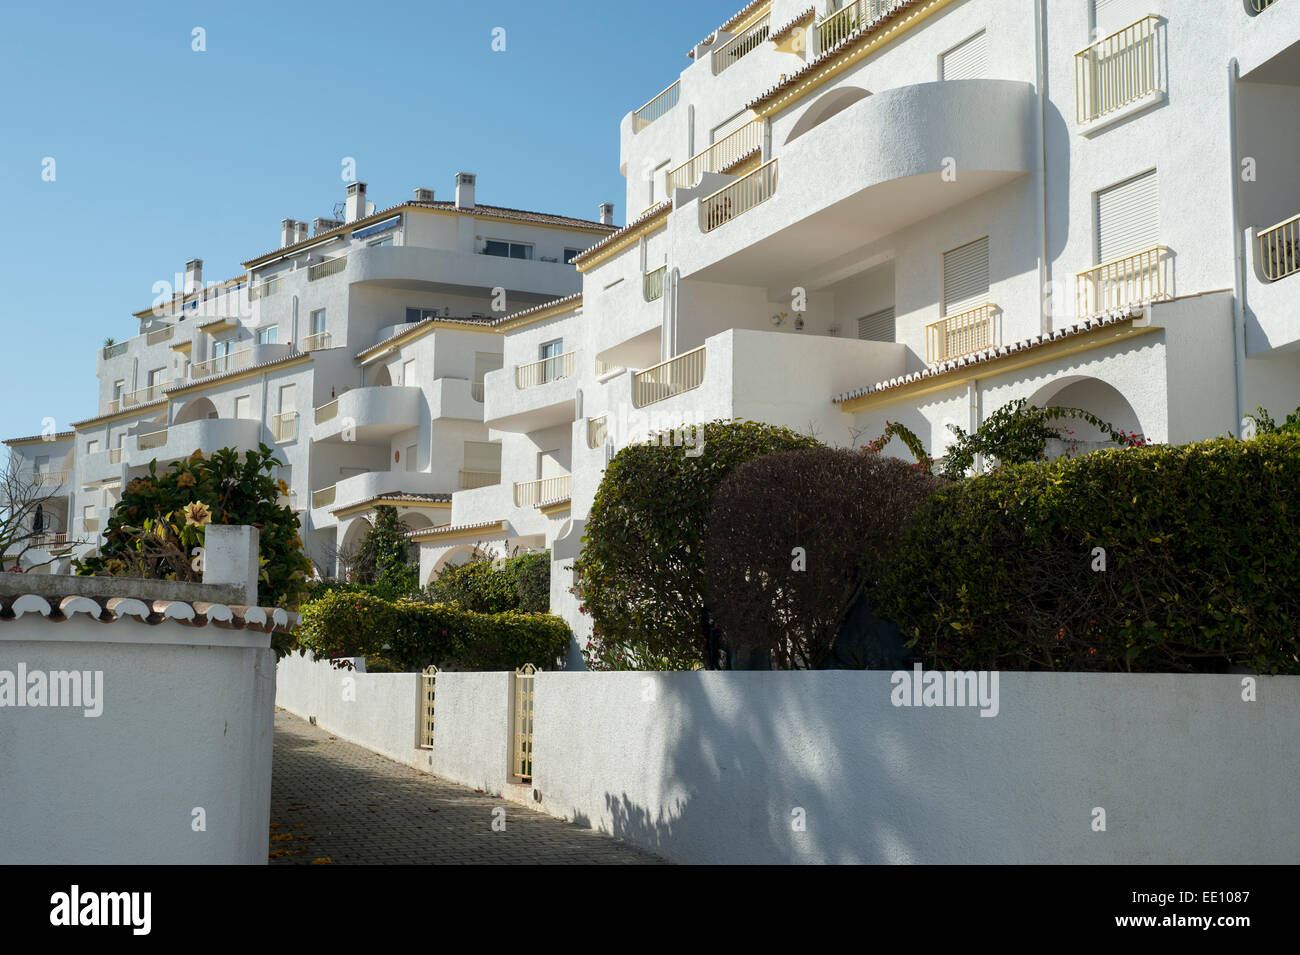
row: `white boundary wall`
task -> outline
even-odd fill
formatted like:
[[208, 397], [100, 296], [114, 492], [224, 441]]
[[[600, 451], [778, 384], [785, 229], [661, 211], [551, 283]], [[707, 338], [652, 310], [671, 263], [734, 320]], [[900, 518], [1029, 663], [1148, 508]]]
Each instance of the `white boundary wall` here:
[[[443, 674], [438, 676], [434, 751], [411, 750], [406, 761], [451, 780], [511, 797], [683, 862], [980, 863], [1293, 863], [1300, 858], [1300, 736], [1300, 677], [1001, 673], [998, 716], [982, 718], [977, 708], [894, 707], [889, 672], [542, 673], [537, 676], [533, 789], [514, 785], [508, 774], [511, 674]], [[317, 723], [377, 751], [388, 734], [372, 715], [386, 710], [395, 726], [411, 726], [418, 707], [417, 675], [381, 683], [374, 674], [357, 688], [389, 696], [366, 703], [367, 718], [338, 716], [322, 701]], [[280, 704], [294, 711], [304, 678], [285, 679], [286, 665], [314, 667], [318, 683], [337, 678], [296, 657], [281, 663]], [[1245, 679], [1255, 679], [1257, 702], [1242, 701]], [[1105, 810], [1106, 831], [1093, 831], [1097, 808]]]

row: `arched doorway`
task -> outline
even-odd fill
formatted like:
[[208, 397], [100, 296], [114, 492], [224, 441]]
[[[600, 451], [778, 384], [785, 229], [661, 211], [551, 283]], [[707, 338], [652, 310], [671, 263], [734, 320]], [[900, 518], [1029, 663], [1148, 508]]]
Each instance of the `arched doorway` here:
[[213, 402], [208, 397], [196, 397], [182, 406], [178, 411], [174, 420], [173, 424], [178, 425], [194, 421], [218, 417], [218, 412]]
[[805, 110], [785, 140], [787, 146], [804, 134], [860, 100], [872, 95], [870, 91], [857, 87], [850, 86], [831, 90], [819, 98]]
[[[1119, 390], [1110, 384], [1097, 378], [1086, 376], [1069, 376], [1047, 383], [1029, 398], [1029, 403], [1039, 407], [1051, 405], [1079, 409], [1089, 412], [1114, 427], [1129, 433], [1141, 434], [1145, 431], [1138, 415], [1130, 403]], [[1078, 445], [1075, 450], [1079, 453], [1115, 446], [1108, 435], [1089, 423], [1073, 418], [1064, 425], [1074, 432], [1069, 438]], [[1066, 449], [1056, 449], [1058, 455]]]

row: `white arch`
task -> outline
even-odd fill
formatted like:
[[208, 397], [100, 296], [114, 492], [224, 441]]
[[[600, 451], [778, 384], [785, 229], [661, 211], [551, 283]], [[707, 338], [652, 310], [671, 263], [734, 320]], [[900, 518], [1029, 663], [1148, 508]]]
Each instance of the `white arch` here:
[[831, 90], [820, 97], [806, 109], [795, 124], [785, 141], [787, 145], [836, 114], [858, 101], [872, 95], [870, 91], [859, 87], [846, 86]]

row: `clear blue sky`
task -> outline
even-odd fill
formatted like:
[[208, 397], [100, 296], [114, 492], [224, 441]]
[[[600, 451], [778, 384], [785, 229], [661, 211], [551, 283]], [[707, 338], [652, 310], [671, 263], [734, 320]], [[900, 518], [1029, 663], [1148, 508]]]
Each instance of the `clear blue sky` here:
[[[616, 202], [616, 222], [626, 222], [618, 163], [618, 124], [622, 116], [667, 86], [687, 63], [685, 52], [739, 9], [743, 0], [416, 2], [314, 3], [28, 3], [7, 5], [0, 27], [0, 179], [9, 226], [0, 232], [0, 328], [3, 332], [4, 401], [0, 406], [0, 438], [39, 434], [48, 415], [60, 429], [96, 413], [95, 350], [109, 335], [121, 341], [139, 331], [131, 313], [151, 305], [154, 281], [169, 281], [189, 258], [203, 258], [206, 282], [239, 275], [241, 261], [278, 246], [280, 219], [326, 217], [344, 194], [341, 159], [354, 156], [369, 199], [382, 209], [424, 186], [449, 199], [459, 169], [478, 173], [478, 201], [595, 219], [600, 201]], [[505, 27], [506, 52], [492, 51], [493, 28]], [[194, 27], [206, 30], [206, 52], [191, 50]], [[55, 181], [42, 181], [44, 157], [55, 159]]]

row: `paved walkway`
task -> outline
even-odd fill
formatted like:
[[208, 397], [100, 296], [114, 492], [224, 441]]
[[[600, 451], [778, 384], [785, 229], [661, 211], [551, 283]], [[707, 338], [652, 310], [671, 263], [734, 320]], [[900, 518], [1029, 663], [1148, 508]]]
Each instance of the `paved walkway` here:
[[[434, 777], [337, 738], [279, 708], [275, 714], [270, 856], [272, 864], [653, 864], [663, 861], [610, 837]], [[505, 808], [506, 831], [492, 831], [493, 809]]]

